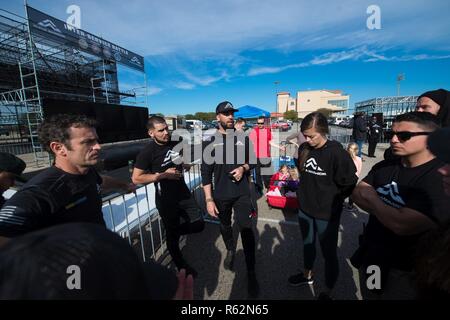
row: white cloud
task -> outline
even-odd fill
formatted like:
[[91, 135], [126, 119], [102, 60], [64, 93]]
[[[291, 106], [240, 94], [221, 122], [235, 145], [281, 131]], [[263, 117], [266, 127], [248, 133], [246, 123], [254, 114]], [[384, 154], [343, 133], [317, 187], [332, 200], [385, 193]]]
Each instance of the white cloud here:
[[[369, 62], [385, 60], [390, 61], [402, 61], [432, 59], [440, 59], [450, 52], [450, 20], [447, 16], [450, 8], [450, 2], [437, 0], [400, 0], [396, 1], [378, 0], [374, 3], [370, 0], [324, 0], [311, 2], [307, 0], [213, 0], [175, 0], [157, 1], [131, 0], [124, 5], [122, 0], [109, 0], [107, 4], [99, 1], [77, 0], [82, 16], [82, 28], [146, 57], [146, 62], [163, 74], [157, 76], [165, 81], [158, 84], [153, 94], [161, 93], [162, 88], [174, 87], [185, 90], [190, 90], [196, 87], [209, 86], [219, 81], [228, 81], [236, 77], [278, 73], [285, 70], [317, 65], [324, 65], [351, 60], [358, 60]], [[305, 61], [276, 66], [262, 54], [257, 61], [248, 61], [252, 53], [265, 50], [287, 55], [308, 51], [330, 52]], [[370, 30], [366, 29], [367, 7], [375, 3], [381, 8], [382, 30]], [[53, 1], [34, 0], [37, 8], [65, 20], [65, 4], [55, 5]], [[417, 52], [417, 55], [406, 55], [391, 56], [382, 54], [389, 49], [399, 52]], [[441, 52], [442, 56], [435, 54], [431, 51]]]
[[[77, 3], [81, 8], [83, 28], [125, 47], [147, 56], [179, 52], [191, 56], [216, 57], [226, 53], [235, 54], [255, 48], [289, 50], [342, 49], [364, 44], [369, 45], [393, 45], [405, 48], [432, 48], [436, 49], [449, 48], [450, 21], [447, 17], [450, 7], [450, 2], [435, 0], [424, 1], [401, 0], [396, 1], [384, 0], [377, 0], [376, 4], [381, 8], [382, 30], [369, 31], [366, 27], [367, 9], [374, 1], [364, 0], [324, 0], [311, 2], [306, 0], [245, 0], [199, 0], [185, 1], [181, 0], [151, 1], [138, 0], [130, 1], [124, 6], [121, 0], [109, 0], [108, 3], [78, 0]], [[54, 6], [42, 1], [42, 9], [55, 12]], [[57, 17], [66, 18], [61, 11]]]
[[366, 47], [362, 47], [351, 50], [327, 53], [320, 55], [306, 62], [275, 67], [254, 67], [249, 70], [247, 74], [248, 76], [252, 76], [264, 74], [272, 74], [281, 72], [290, 69], [300, 68], [317, 65], [325, 65], [347, 61], [362, 61], [366, 62], [387, 61], [410, 61], [427, 60], [450, 59], [450, 55], [436, 55], [422, 54], [414, 55], [392, 56], [387, 56], [368, 49]]
[[163, 91], [163, 89], [158, 87], [150, 86], [148, 88], [148, 93], [151, 97], [151, 95], [156, 95]]
[[195, 88], [195, 85], [191, 83], [183, 82], [178, 82], [174, 84], [174, 88], [175, 87], [179, 89], [186, 90], [191, 90]]

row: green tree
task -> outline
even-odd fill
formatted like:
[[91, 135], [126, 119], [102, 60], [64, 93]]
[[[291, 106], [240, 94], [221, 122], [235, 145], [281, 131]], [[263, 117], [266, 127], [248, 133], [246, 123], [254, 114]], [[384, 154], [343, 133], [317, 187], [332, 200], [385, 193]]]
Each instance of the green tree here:
[[298, 114], [297, 112], [293, 110], [288, 110], [290, 111], [286, 111], [283, 115], [284, 119], [293, 121], [297, 121], [298, 119]]
[[190, 114], [186, 114], [185, 116], [186, 120], [192, 120], [196, 119], [194, 115]]
[[203, 121], [209, 121], [214, 120], [216, 116], [214, 112], [199, 112], [195, 113], [195, 119], [197, 119]]
[[332, 115], [333, 111], [333, 110], [326, 108], [321, 108], [316, 111], [320, 113], [321, 113], [327, 117], [328, 118]]

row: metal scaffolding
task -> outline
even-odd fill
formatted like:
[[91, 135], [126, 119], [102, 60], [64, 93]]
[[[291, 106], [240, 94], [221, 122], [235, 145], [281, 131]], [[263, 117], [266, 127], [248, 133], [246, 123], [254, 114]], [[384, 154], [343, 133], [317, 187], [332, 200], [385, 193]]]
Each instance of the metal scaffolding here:
[[381, 97], [355, 103], [355, 112], [363, 112], [368, 115], [377, 114], [382, 114], [384, 122], [386, 128], [390, 128], [393, 120], [397, 115], [412, 111], [415, 109], [418, 96], [403, 96], [399, 97]]
[[[33, 162], [38, 166], [46, 165], [49, 160], [48, 154], [44, 151], [39, 143], [37, 135], [37, 128], [44, 119], [43, 108], [46, 99], [85, 101], [112, 104], [120, 104], [124, 99], [137, 99], [138, 94], [133, 90], [126, 92], [119, 91], [118, 74], [116, 61], [107, 59], [74, 49], [70, 44], [61, 44], [44, 35], [33, 33], [30, 28], [28, 17], [24, 18], [10, 12], [0, 9], [0, 151], [16, 154], [32, 154]], [[126, 104], [134, 104], [128, 100]]]

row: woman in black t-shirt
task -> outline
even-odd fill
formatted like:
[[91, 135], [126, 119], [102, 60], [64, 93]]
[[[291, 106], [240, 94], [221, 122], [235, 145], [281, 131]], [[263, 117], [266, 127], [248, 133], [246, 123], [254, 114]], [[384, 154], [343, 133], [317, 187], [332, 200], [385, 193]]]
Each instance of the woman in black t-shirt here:
[[341, 212], [344, 199], [350, 195], [357, 182], [356, 168], [349, 154], [345, 151], [340, 143], [327, 139], [328, 125], [326, 117], [320, 113], [315, 112], [306, 116], [301, 125], [301, 130], [306, 139], [299, 149], [299, 160], [300, 184], [297, 193], [299, 201], [299, 223], [303, 240], [304, 264], [304, 271], [298, 274], [292, 275], [288, 280], [290, 285], [297, 286], [313, 283], [313, 267], [316, 254], [316, 234], [319, 239], [325, 261], [325, 281], [328, 291], [320, 294], [319, 299], [330, 299], [331, 292], [337, 280], [339, 270], [337, 254], [337, 243]]

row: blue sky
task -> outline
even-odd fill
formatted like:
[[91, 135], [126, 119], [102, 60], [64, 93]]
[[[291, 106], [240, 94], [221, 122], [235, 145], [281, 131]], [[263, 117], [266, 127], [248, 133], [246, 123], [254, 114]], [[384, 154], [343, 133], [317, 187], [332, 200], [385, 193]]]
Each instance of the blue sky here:
[[[274, 112], [277, 91], [288, 91], [294, 96], [298, 90], [339, 89], [350, 95], [350, 108], [356, 102], [379, 96], [393, 96], [397, 95], [396, 80], [397, 73], [404, 73], [406, 78], [401, 84], [401, 95], [416, 95], [428, 90], [439, 88], [450, 89], [450, 2], [445, 0], [410, 1], [360, 0], [325, 1], [279, 0], [155, 0], [101, 1], [83, 0], [57, 1], [29, 0], [30, 5], [63, 20], [67, 18], [66, 8], [73, 3], [81, 7], [81, 27], [110, 41], [145, 56], [150, 108], [152, 113], [179, 114], [213, 111], [218, 102], [229, 99], [236, 107], [251, 104]], [[120, 68], [121, 90], [143, 86], [143, 76], [129, 69]], [[368, 30], [366, 23], [368, 17], [367, 8], [374, 4], [380, 7], [381, 30]], [[0, 8], [24, 15], [23, 0], [0, 0]]]

